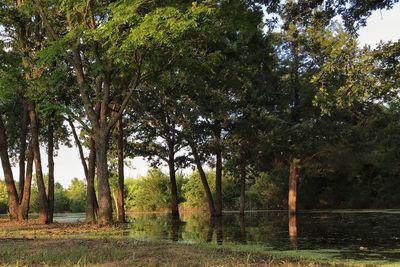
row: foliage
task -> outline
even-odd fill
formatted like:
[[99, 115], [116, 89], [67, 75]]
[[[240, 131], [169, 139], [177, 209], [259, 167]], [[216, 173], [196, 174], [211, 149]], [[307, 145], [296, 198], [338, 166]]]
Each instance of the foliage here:
[[69, 200], [69, 207], [71, 212], [83, 212], [85, 211], [86, 203], [86, 185], [84, 181], [77, 179], [79, 178], [76, 178], [72, 179], [71, 184], [68, 189], [67, 192], [67, 196]]
[[[185, 205], [191, 208], [206, 208], [207, 203], [207, 199], [201, 181], [199, 172], [194, 172], [188, 176], [186, 181], [182, 189], [184, 193], [183, 194], [186, 200]], [[212, 192], [215, 191], [215, 173], [211, 171], [207, 171], [206, 174], [209, 185]]]
[[[125, 183], [126, 197], [126, 205], [127, 209], [146, 210], [152, 211], [160, 209], [167, 209], [169, 206], [170, 185], [168, 176], [162, 173], [160, 169], [152, 169], [144, 176], [137, 179], [127, 179]], [[183, 201], [181, 195], [183, 179], [181, 175], [177, 175], [178, 196], [179, 202]]]

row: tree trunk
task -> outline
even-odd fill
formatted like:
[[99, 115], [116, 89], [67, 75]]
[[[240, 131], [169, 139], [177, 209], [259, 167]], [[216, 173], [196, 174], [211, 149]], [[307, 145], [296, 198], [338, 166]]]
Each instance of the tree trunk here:
[[245, 200], [246, 174], [246, 166], [244, 161], [242, 158], [242, 162], [240, 164], [240, 215], [243, 216], [245, 211]]
[[288, 200], [288, 210], [290, 215], [295, 214], [296, 214], [297, 196], [297, 160], [295, 159], [290, 162], [289, 185]]
[[38, 221], [42, 223], [48, 223], [47, 213], [48, 215], [48, 202], [46, 192], [45, 184], [44, 184], [42, 168], [41, 163], [40, 149], [39, 142], [39, 129], [35, 107], [34, 103], [30, 101], [29, 108], [29, 115], [31, 127], [32, 146], [34, 158], [36, 176], [37, 180], [37, 184], [39, 195], [39, 214]]
[[48, 128], [48, 201], [48, 219], [48, 223], [52, 223], [53, 221], [54, 209], [54, 129], [52, 124], [50, 121]]
[[169, 151], [168, 162], [169, 169], [170, 183], [171, 192], [170, 199], [171, 211], [172, 217], [179, 217], [178, 195], [177, 185], [176, 181], [175, 162], [175, 157], [174, 144], [173, 142], [169, 142], [168, 147]]
[[87, 191], [86, 214], [86, 222], [89, 223], [94, 223], [96, 219], [97, 207], [98, 209], [95, 190], [95, 186], [94, 182], [95, 176], [96, 155], [95, 148], [95, 143], [91, 137], [90, 144], [90, 149], [88, 161], [86, 180], [87, 178]]
[[216, 154], [216, 177], [215, 186], [216, 186], [215, 190], [216, 196], [215, 194], [216, 208], [216, 216], [221, 216], [222, 214], [222, 151], [219, 149]]
[[120, 117], [116, 125], [118, 138], [117, 136], [118, 162], [118, 179], [117, 200], [117, 217], [119, 222], [125, 222], [124, 196], [124, 139], [123, 130], [122, 117]]
[[26, 148], [27, 146], [26, 142], [27, 138], [28, 120], [28, 116], [27, 111], [25, 105], [25, 103], [22, 103], [22, 113], [20, 126], [21, 126], [20, 130], [20, 134], [19, 163], [19, 202], [21, 203], [23, 196], [24, 189], [25, 175]]
[[83, 150], [82, 144], [80, 141], [74, 125], [72, 120], [68, 119], [69, 124], [71, 128], [76, 145], [77, 145], [81, 161], [84, 171], [87, 184], [86, 210], [86, 223], [90, 224], [95, 222], [96, 218], [97, 204], [94, 181], [95, 177], [95, 167], [96, 163], [95, 148], [95, 143], [93, 139], [94, 138], [90, 138], [90, 142], [88, 162], [86, 162]]
[[194, 142], [190, 140], [189, 144], [192, 150], [193, 156], [199, 173], [205, 191], [208, 203], [210, 215], [215, 217], [216, 212], [214, 204], [214, 202], [212, 194], [207, 180], [206, 175], [202, 167], [201, 161], [195, 145], [194, 146]]
[[107, 157], [108, 143], [108, 134], [106, 130], [101, 127], [95, 134], [96, 165], [98, 182], [98, 202], [99, 206], [98, 217], [98, 222], [102, 225], [108, 225], [112, 223], [112, 202], [110, 189], [109, 182], [109, 178]]
[[29, 208], [30, 199], [31, 193], [31, 188], [33, 169], [33, 154], [32, 149], [30, 146], [27, 151], [27, 159], [26, 176], [24, 184], [23, 195], [23, 197], [19, 206], [19, 220], [28, 220]]
[[18, 194], [15, 185], [11, 165], [9, 159], [8, 151], [8, 147], [5, 129], [3, 121], [0, 114], [0, 156], [2, 164], [7, 193], [8, 195], [8, 204], [10, 216], [10, 220], [18, 220]]
[[221, 132], [222, 130], [220, 121], [216, 121], [216, 127], [214, 132], [215, 138], [217, 141], [217, 147], [215, 155], [216, 155], [216, 170], [215, 191], [215, 200], [216, 216], [221, 216], [222, 214], [222, 163], [222, 159], [221, 138]]

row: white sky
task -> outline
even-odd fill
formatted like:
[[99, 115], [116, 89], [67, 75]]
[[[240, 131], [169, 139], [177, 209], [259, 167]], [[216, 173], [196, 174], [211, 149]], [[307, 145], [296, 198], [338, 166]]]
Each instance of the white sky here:
[[399, 31], [400, 23], [400, 3], [397, 3], [392, 9], [388, 10], [376, 11], [368, 18], [366, 27], [359, 30], [359, 38], [360, 45], [371, 45], [372, 48], [381, 41], [386, 42], [391, 40], [396, 41], [400, 39], [400, 29]]
[[[360, 45], [371, 45], [372, 48], [381, 41], [397, 41], [400, 37], [400, 3], [398, 3], [390, 10], [375, 11], [370, 17], [367, 22], [367, 26], [359, 30], [359, 41]], [[65, 188], [69, 186], [71, 180], [75, 177], [82, 179], [84, 179], [84, 172], [79, 157], [79, 153], [76, 147], [70, 148], [62, 146], [58, 152], [58, 156], [55, 159], [55, 180], [63, 185]], [[143, 175], [147, 173], [149, 167], [146, 161], [140, 158], [135, 158], [130, 165], [132, 167], [125, 167], [125, 176], [135, 178]], [[45, 151], [43, 151], [43, 163], [44, 171], [46, 174], [47, 166]], [[18, 175], [18, 167], [13, 168], [14, 174], [14, 178], [17, 179]], [[0, 177], [3, 177], [3, 171], [0, 165]]]

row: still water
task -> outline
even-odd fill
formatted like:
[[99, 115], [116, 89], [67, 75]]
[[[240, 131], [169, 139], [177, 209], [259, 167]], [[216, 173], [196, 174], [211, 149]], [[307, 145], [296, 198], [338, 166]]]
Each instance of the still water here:
[[[191, 243], [237, 244], [255, 245], [276, 250], [334, 250], [340, 252], [345, 258], [347, 252], [351, 258], [400, 260], [400, 210], [368, 210], [360, 211], [339, 210], [335, 211], [316, 211], [300, 212], [296, 217], [289, 217], [286, 211], [259, 211], [247, 212], [243, 218], [234, 212], [225, 212], [221, 219], [210, 219], [207, 214], [182, 214], [180, 220], [172, 219], [168, 214], [156, 213], [136, 213], [128, 215], [128, 221], [123, 232], [124, 236], [137, 239], [150, 240], [166, 240]], [[57, 214], [54, 219], [59, 222], [69, 222], [84, 221], [84, 214]]]
[[[360, 211], [339, 210], [341, 211], [317, 211], [301, 212], [296, 216], [289, 217], [286, 211], [259, 211], [247, 212], [243, 218], [234, 212], [226, 212], [221, 219], [210, 219], [207, 214], [182, 214], [180, 220], [173, 220], [169, 215], [161, 213], [135, 213], [129, 215], [124, 233], [128, 236], [140, 239], [167, 240], [180, 241], [192, 243], [210, 242], [220, 244], [227, 243], [260, 244], [275, 249], [339, 249], [343, 248], [370, 249], [400, 249], [400, 210]], [[55, 221], [62, 222], [84, 221], [84, 214], [59, 214], [55, 216]]]

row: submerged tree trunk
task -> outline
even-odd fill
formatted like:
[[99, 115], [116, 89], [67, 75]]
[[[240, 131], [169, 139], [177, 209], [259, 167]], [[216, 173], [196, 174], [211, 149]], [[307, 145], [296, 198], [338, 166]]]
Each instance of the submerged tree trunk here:
[[295, 214], [296, 214], [297, 208], [297, 164], [298, 160], [297, 159], [293, 159], [290, 163], [289, 178], [289, 183], [288, 202], [288, 210], [290, 215]]
[[8, 206], [11, 220], [18, 220], [18, 194], [15, 185], [11, 165], [9, 159], [8, 151], [8, 147], [6, 133], [3, 121], [0, 114], [0, 156], [2, 164], [7, 193], [8, 195]]
[[48, 223], [48, 217], [47, 219], [48, 211], [48, 201], [46, 193], [46, 190], [43, 177], [43, 173], [41, 163], [41, 159], [39, 141], [39, 129], [35, 107], [34, 103], [30, 101], [29, 108], [29, 114], [31, 129], [32, 146], [34, 159], [35, 169], [36, 174], [38, 191], [39, 195], [39, 214], [38, 221], [42, 223]]
[[176, 178], [175, 165], [175, 151], [174, 144], [171, 139], [168, 143], [168, 150], [169, 148], [168, 155], [168, 163], [169, 169], [170, 185], [171, 193], [170, 197], [171, 213], [173, 217], [179, 217], [178, 193], [177, 186]]
[[52, 223], [53, 221], [54, 207], [54, 129], [52, 124], [51, 121], [48, 127], [48, 200], [47, 198], [48, 204], [48, 223]]
[[206, 195], [209, 208], [209, 211], [211, 216], [215, 216], [216, 214], [213, 197], [208, 183], [207, 178], [201, 163], [200, 157], [198, 153], [197, 149], [194, 143], [190, 139], [189, 143], [190, 147], [191, 147], [194, 159], [204, 188]]
[[240, 164], [240, 209], [239, 211], [241, 216], [243, 216], [245, 211], [245, 200], [246, 174], [246, 166], [244, 161], [242, 158], [242, 162]]
[[124, 197], [124, 143], [124, 139], [123, 130], [122, 117], [120, 117], [116, 125], [118, 138], [117, 136], [118, 162], [118, 179], [117, 200], [117, 217], [119, 222], [125, 222], [125, 218]]

